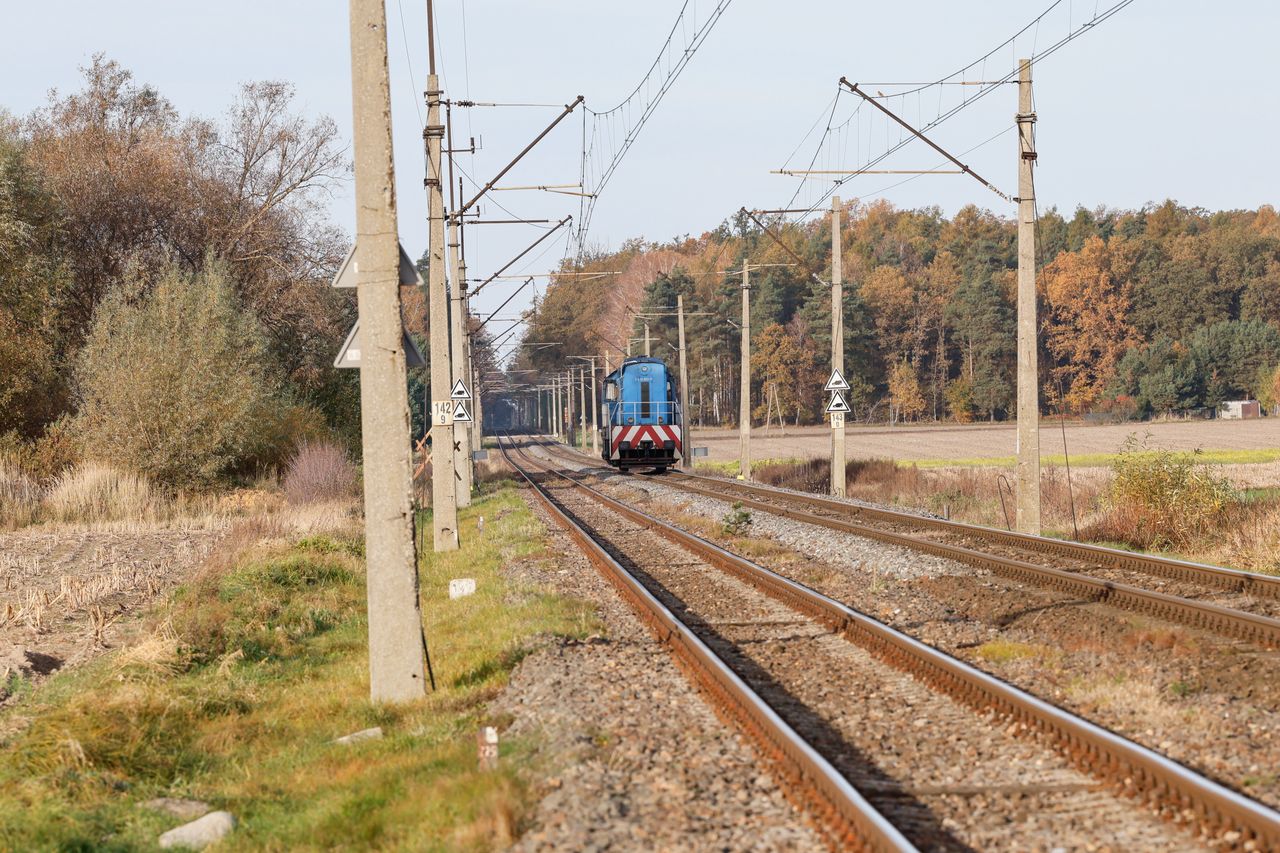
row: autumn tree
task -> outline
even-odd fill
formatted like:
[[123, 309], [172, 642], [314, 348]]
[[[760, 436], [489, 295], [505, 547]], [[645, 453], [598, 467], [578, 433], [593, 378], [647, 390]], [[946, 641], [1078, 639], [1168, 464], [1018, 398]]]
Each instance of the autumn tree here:
[[889, 392], [893, 411], [897, 419], [905, 420], [917, 420], [926, 409], [926, 402], [914, 369], [906, 361], [899, 361], [891, 370], [889, 380]]
[[1079, 252], [1061, 255], [1043, 271], [1040, 278], [1048, 309], [1045, 321], [1047, 347], [1055, 360], [1050, 379], [1066, 384], [1066, 403], [1076, 411], [1084, 411], [1097, 401], [1114, 375], [1116, 364], [1138, 337], [1129, 320], [1131, 304], [1128, 278], [1129, 266], [1123, 249], [1114, 242], [1108, 244], [1098, 237], [1091, 237]]

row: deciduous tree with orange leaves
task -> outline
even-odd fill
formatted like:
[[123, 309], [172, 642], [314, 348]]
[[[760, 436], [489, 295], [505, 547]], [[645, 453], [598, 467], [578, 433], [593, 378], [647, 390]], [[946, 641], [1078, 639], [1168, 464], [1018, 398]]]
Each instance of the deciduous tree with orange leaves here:
[[1052, 386], [1063, 381], [1067, 403], [1075, 412], [1086, 410], [1097, 401], [1114, 375], [1117, 364], [1127, 350], [1139, 340], [1129, 317], [1131, 308], [1130, 261], [1122, 240], [1114, 239], [1108, 243], [1096, 236], [1087, 240], [1079, 252], [1061, 254], [1043, 270], [1040, 279], [1041, 291], [1048, 308], [1045, 318], [1045, 341], [1055, 363], [1050, 378]]

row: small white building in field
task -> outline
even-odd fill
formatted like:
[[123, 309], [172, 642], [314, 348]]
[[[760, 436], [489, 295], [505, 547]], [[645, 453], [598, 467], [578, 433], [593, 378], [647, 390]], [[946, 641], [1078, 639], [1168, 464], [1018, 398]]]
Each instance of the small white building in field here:
[[1259, 401], [1253, 400], [1245, 400], [1241, 401], [1224, 401], [1221, 417], [1225, 419], [1255, 419], [1261, 417], [1261, 407]]

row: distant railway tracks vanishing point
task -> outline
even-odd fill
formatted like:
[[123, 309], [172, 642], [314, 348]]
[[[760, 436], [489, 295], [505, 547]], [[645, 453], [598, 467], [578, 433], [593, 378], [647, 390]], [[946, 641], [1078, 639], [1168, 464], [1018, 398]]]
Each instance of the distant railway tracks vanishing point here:
[[[999, 576], [1268, 647], [1280, 647], [1280, 619], [1268, 614], [1280, 605], [1280, 578], [1266, 575], [1018, 533], [830, 499], [820, 495], [802, 495], [771, 487], [682, 472], [668, 472], [661, 482], [676, 489], [719, 500], [733, 501], [768, 513], [945, 558], [990, 571]], [[1101, 578], [1084, 572], [1085, 567], [1127, 573], [1131, 582], [1144, 575], [1230, 592], [1261, 613], [1143, 588], [1134, 583]], [[906, 528], [979, 542], [987, 551], [902, 531]], [[1083, 564], [1080, 570], [1068, 570], [1045, 564], [1048, 555], [1056, 555]], [[576, 464], [583, 464], [583, 456], [559, 445], [546, 445], [557, 452], [572, 454]], [[853, 514], [872, 523], [862, 523], [821, 513]], [[991, 547], [1006, 552], [992, 554]]]
[[[1102, 780], [1118, 794], [1139, 799], [1175, 821], [1197, 824], [1201, 831], [1239, 848], [1270, 849], [1280, 848], [1280, 814], [1161, 755], [1012, 686], [842, 604], [604, 494], [545, 464], [533, 464], [602, 506], [690, 552], [703, 561], [818, 622], [895, 669], [981, 713], [996, 713], [1021, 731], [1032, 733], [1089, 775]], [[679, 658], [692, 668], [707, 665], [702, 657], [715, 657], [703, 643], [692, 644], [691, 631], [674, 627], [675, 616], [633, 577], [625, 572], [600, 544], [558, 508], [549, 493], [503, 448], [504, 457], [526, 478], [593, 559], [620, 586], [661, 637], [670, 637]], [[845, 814], [858, 801], [837, 802], [830, 794], [807, 794], [800, 799], [823, 804], [818, 812], [830, 826], [832, 814], [840, 814], [833, 840], [846, 839], [851, 832], [874, 850], [885, 843], [865, 835], [864, 823], [879, 831], [883, 815]], [[698, 678], [732, 718], [742, 723], [758, 742], [771, 743], [778, 736], [760, 731], [762, 710], [751, 700], [752, 714], [743, 714], [744, 699], [725, 700], [722, 685], [706, 681], [713, 676], [698, 674]], [[785, 777], [813, 788], [810, 769], [789, 755]], [[820, 776], [826, 789], [840, 789], [828, 776]], [[777, 759], [780, 748], [767, 746], [765, 750]]]

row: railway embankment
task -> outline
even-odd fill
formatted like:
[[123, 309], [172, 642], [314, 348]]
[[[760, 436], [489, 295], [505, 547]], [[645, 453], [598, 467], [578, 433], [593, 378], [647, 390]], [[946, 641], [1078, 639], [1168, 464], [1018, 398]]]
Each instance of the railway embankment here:
[[[420, 592], [436, 687], [425, 702], [394, 709], [368, 702], [363, 544], [357, 518], [349, 511], [305, 533], [268, 526], [241, 530], [235, 547], [215, 550], [199, 569], [144, 608], [132, 638], [84, 663], [23, 687], [0, 715], [0, 849], [152, 848], [160, 835], [208, 811], [233, 814], [236, 826], [222, 842], [228, 848], [297, 849], [313, 845], [398, 849], [502, 847], [528, 826], [539, 797], [572, 786], [572, 768], [582, 764], [616, 774], [613, 762], [633, 748], [629, 728], [640, 715], [655, 734], [663, 725], [658, 715], [635, 713], [657, 695], [682, 709], [677, 676], [650, 675], [648, 692], [622, 702], [615, 640], [593, 606], [545, 581], [561, 569], [558, 554], [519, 493], [500, 486], [460, 514], [466, 547], [453, 555], [423, 555]], [[527, 719], [518, 709], [555, 710], [547, 700], [578, 679], [588, 658], [597, 670], [576, 696], [575, 729], [558, 740], [543, 738], [544, 721]], [[489, 724], [499, 729], [500, 753], [496, 770], [479, 767], [476, 732]], [[715, 726], [700, 737], [721, 759], [732, 750]], [[449, 581], [463, 577], [476, 580], [475, 594], [450, 599]], [[654, 668], [643, 650], [632, 650], [627, 678]], [[656, 737], [644, 742], [639, 755], [659, 764]], [[337, 742], [343, 736], [372, 729], [379, 735]], [[619, 702], [597, 702], [613, 683]], [[699, 738], [696, 718], [687, 728]]]

